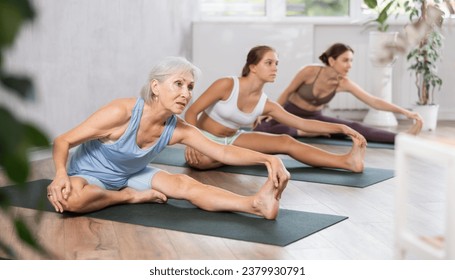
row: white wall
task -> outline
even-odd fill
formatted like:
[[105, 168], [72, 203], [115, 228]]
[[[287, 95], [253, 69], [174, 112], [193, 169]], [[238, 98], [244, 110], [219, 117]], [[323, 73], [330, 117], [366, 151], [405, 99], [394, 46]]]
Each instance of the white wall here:
[[[355, 80], [368, 90], [368, 68], [363, 66], [369, 61], [365, 49], [368, 43], [368, 35], [360, 25], [262, 22], [258, 23], [193, 23], [202, 31], [193, 33], [192, 24], [197, 15], [193, 1], [171, 0], [166, 1], [156, 0], [64, 0], [33, 0], [37, 13], [37, 20], [23, 30], [15, 45], [9, 52], [4, 62], [10, 71], [30, 74], [36, 83], [37, 93], [35, 102], [24, 103], [0, 88], [0, 104], [4, 104], [15, 111], [18, 116], [33, 121], [43, 128], [51, 138], [73, 127], [102, 105], [115, 98], [138, 95], [152, 65], [164, 56], [181, 55], [192, 59], [194, 47], [194, 61], [203, 71], [202, 79], [196, 84], [195, 97], [218, 77], [240, 74], [248, 49], [259, 44], [270, 44], [278, 50], [280, 59], [279, 74], [276, 82], [265, 87], [271, 98], [275, 98], [301, 66], [308, 63], [317, 62], [318, 55], [333, 42], [342, 41], [351, 44], [356, 50], [355, 62], [352, 74]], [[439, 118], [455, 120], [455, 81], [454, 77], [455, 57], [455, 39], [454, 30], [447, 30], [440, 73], [444, 81], [443, 89], [437, 100], [441, 105]], [[394, 67], [393, 99], [397, 104], [408, 107], [416, 101], [412, 80], [401, 57]]]
[[[345, 24], [333, 25], [325, 24], [323, 25], [315, 25], [314, 51], [315, 55], [314, 60], [316, 61], [318, 55], [334, 42], [338, 41], [347, 43], [353, 47], [355, 51], [354, 62], [350, 76], [364, 88], [371, 91], [371, 79], [374, 79], [369, 72], [370, 67], [367, 50], [368, 46], [368, 32], [362, 25], [349, 25]], [[443, 81], [443, 86], [440, 92], [436, 96], [436, 102], [440, 104], [439, 120], [455, 120], [455, 112], [453, 109], [455, 105], [455, 51], [455, 30], [452, 22], [448, 22], [452, 25], [444, 27], [443, 31], [445, 35], [444, 46], [441, 56], [442, 60], [439, 65], [439, 74]], [[412, 108], [417, 100], [417, 92], [414, 82], [414, 78], [408, 70], [408, 64], [404, 56], [399, 56], [396, 61], [393, 67], [393, 75], [392, 92], [393, 102], [401, 106], [408, 108]], [[391, 26], [390, 31], [400, 31], [402, 26]]]
[[[224, 22], [196, 22], [193, 26], [193, 56], [195, 63], [199, 65], [205, 74], [202, 80], [197, 87], [197, 92], [201, 92], [217, 78], [228, 75], [239, 75], [249, 49], [259, 44], [267, 44], [275, 48], [279, 52], [280, 62], [278, 76], [275, 83], [267, 85], [265, 90], [271, 99], [276, 99], [280, 93], [293, 77], [298, 69], [306, 64], [320, 62], [317, 57], [332, 44], [336, 42], [343, 42], [349, 44], [355, 50], [354, 63], [350, 73], [351, 78], [368, 91], [372, 91], [372, 75], [370, 70], [372, 66], [368, 56], [369, 31], [361, 24], [331, 24], [288, 22]], [[451, 50], [455, 49], [455, 37], [452, 29], [445, 29], [445, 47], [442, 52], [443, 59], [439, 67], [439, 73], [445, 83], [436, 100], [440, 105], [439, 120], [455, 120], [455, 113], [452, 109], [455, 105], [455, 81], [454, 77], [455, 63], [455, 53]], [[417, 93], [405, 59], [401, 55], [393, 65], [392, 98], [393, 102], [406, 108], [412, 108], [417, 100]], [[336, 100], [347, 97], [355, 102], [354, 108], [358, 109], [367, 108], [364, 104], [349, 95], [337, 95]], [[361, 117], [366, 113], [356, 114], [349, 112], [335, 112], [338, 116]], [[402, 26], [391, 26], [390, 31], [399, 31]]]
[[33, 0], [37, 13], [35, 22], [23, 29], [14, 47], [9, 51], [5, 63], [10, 72], [27, 73], [32, 76], [37, 88], [36, 101], [25, 103], [0, 88], [0, 103], [12, 108], [18, 116], [35, 122], [53, 138], [76, 125], [101, 106], [115, 98], [133, 96], [137, 96], [152, 66], [164, 56], [179, 55], [191, 58], [191, 26], [194, 10], [191, 1], [172, 0], [168, 1], [154, 0], [136, 0], [132, 1], [122, 0]]
[[313, 26], [309, 24], [305, 25], [298, 25], [286, 23], [214, 23], [194, 22], [193, 27], [193, 62], [201, 68], [203, 74], [196, 87], [194, 98], [196, 98], [217, 79], [227, 76], [240, 76], [249, 50], [258, 45], [269, 45], [277, 50], [279, 57], [279, 73], [275, 82], [265, 86], [265, 90], [270, 98], [276, 99], [291, 80], [301, 66], [312, 61], [313, 31]]

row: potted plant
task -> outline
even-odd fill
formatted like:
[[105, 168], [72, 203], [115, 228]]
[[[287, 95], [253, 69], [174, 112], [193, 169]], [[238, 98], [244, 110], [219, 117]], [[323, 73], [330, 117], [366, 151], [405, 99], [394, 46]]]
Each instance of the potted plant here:
[[[22, 120], [14, 116], [12, 110], [0, 104], [0, 172], [3, 172], [10, 181], [22, 186], [26, 181], [30, 172], [30, 168], [28, 154], [30, 148], [39, 147], [49, 147], [49, 138], [36, 125]], [[16, 1], [0, 0], [0, 17], [3, 21], [0, 25], [0, 88], [23, 99], [34, 97], [34, 88], [32, 79], [26, 76], [20, 74], [12, 73], [8, 70], [4, 62], [4, 56], [8, 48], [14, 45], [14, 41], [18, 37], [18, 33], [25, 23], [33, 21], [35, 17], [35, 10], [32, 4], [29, 0]], [[16, 213], [10, 209], [10, 197], [6, 195], [0, 195], [0, 212], [14, 223], [14, 234], [27, 245], [31, 246], [36, 252], [43, 253], [45, 257], [49, 257], [48, 253], [33, 234], [26, 222], [30, 217], [25, 217]], [[0, 238], [0, 250], [6, 253], [9, 258], [16, 258], [15, 252], [16, 248], [12, 246]]]
[[376, 18], [368, 20], [366, 23], [368, 25], [374, 24], [379, 32], [387, 32], [389, 26], [388, 21], [389, 17], [393, 14], [398, 15], [396, 12], [401, 6], [399, 1], [395, 0], [388, 0], [380, 1], [380, 3], [376, 0], [363, 0], [364, 4], [371, 10], [377, 14]]
[[424, 130], [434, 130], [436, 127], [438, 110], [439, 106], [435, 102], [435, 93], [440, 90], [443, 82], [438, 73], [438, 68], [437, 63], [441, 60], [440, 56], [444, 38], [440, 29], [443, 19], [443, 13], [438, 7], [433, 5], [429, 6], [426, 0], [405, 1], [405, 9], [409, 14], [409, 18], [412, 24], [416, 26], [421, 26], [425, 24], [426, 28], [420, 27], [422, 34], [421, 38], [417, 45], [411, 48], [406, 57], [409, 64], [409, 69], [414, 76], [418, 99], [415, 110], [420, 113], [424, 121]]
[[383, 51], [386, 45], [392, 45], [396, 40], [398, 32], [389, 32], [389, 18], [393, 15], [398, 16], [399, 12], [402, 8], [402, 5], [399, 0], [363, 0], [364, 4], [377, 16], [365, 22], [365, 25], [370, 27], [375, 26], [377, 30], [369, 32], [370, 52], [370, 59], [374, 64], [383, 66], [384, 65], [389, 65], [393, 64], [395, 60], [395, 56], [389, 56], [389, 53]]

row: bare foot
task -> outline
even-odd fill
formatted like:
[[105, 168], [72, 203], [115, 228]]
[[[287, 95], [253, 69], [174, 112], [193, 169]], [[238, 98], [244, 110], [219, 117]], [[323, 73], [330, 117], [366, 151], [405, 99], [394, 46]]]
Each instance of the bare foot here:
[[412, 135], [418, 135], [420, 133], [423, 126], [423, 125], [422, 121], [415, 121], [413, 125], [405, 132]]
[[429, 244], [435, 247], [439, 248], [443, 248], [444, 244], [444, 237], [442, 236], [436, 236], [432, 237], [428, 236], [423, 236], [420, 238]]
[[353, 145], [351, 150], [347, 156], [348, 156], [347, 161], [348, 167], [347, 169], [351, 171], [359, 173], [364, 171], [364, 158], [366, 147], [359, 139], [353, 137], [352, 142], [353, 140]]
[[279, 201], [275, 197], [276, 188], [275, 188], [272, 180], [268, 178], [265, 183], [257, 193], [255, 194], [253, 202], [253, 208], [258, 215], [262, 216], [267, 219], [274, 219], [277, 217], [279, 209]]
[[147, 190], [143, 191], [138, 191], [132, 188], [127, 187], [127, 188], [122, 189], [121, 192], [124, 192], [130, 199], [127, 201], [130, 203], [144, 203], [148, 202], [157, 203], [163, 203], [167, 201], [167, 197], [162, 193], [152, 189]]

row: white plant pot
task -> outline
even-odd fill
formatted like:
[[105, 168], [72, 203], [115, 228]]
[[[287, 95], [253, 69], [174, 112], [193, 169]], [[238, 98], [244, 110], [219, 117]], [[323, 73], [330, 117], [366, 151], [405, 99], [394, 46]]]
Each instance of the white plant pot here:
[[416, 105], [412, 110], [420, 114], [423, 120], [423, 126], [422, 131], [435, 131], [437, 126], [438, 115], [439, 105]]
[[[370, 72], [371, 78], [371, 94], [388, 102], [392, 102], [392, 67], [395, 61], [395, 57], [388, 57], [388, 52], [384, 51], [387, 45], [395, 44], [398, 32], [383, 32], [371, 31], [369, 34], [369, 57], [371, 64]], [[398, 123], [395, 116], [392, 112], [377, 110], [373, 108], [370, 108], [363, 120], [364, 123], [368, 125], [390, 127], [397, 126]]]

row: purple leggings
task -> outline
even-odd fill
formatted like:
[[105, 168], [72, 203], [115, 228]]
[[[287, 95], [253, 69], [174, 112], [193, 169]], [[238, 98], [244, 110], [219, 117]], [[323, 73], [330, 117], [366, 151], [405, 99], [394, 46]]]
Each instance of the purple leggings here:
[[[322, 115], [322, 111], [317, 111], [313, 112], [304, 110], [289, 102], [288, 102], [282, 107], [287, 111], [302, 118], [308, 119], [312, 119], [327, 122], [343, 124], [348, 126], [363, 135], [367, 141], [387, 143], [394, 143], [395, 139], [396, 133], [391, 132], [384, 130], [366, 126], [358, 122], [348, 121]], [[277, 134], [287, 134], [297, 138], [297, 129], [280, 123], [274, 120], [268, 121], [268, 122], [264, 121], [259, 125], [254, 128], [255, 131], [259, 131]], [[347, 136], [343, 134], [332, 134], [332, 137], [337, 138], [341, 137], [343, 138]]]

